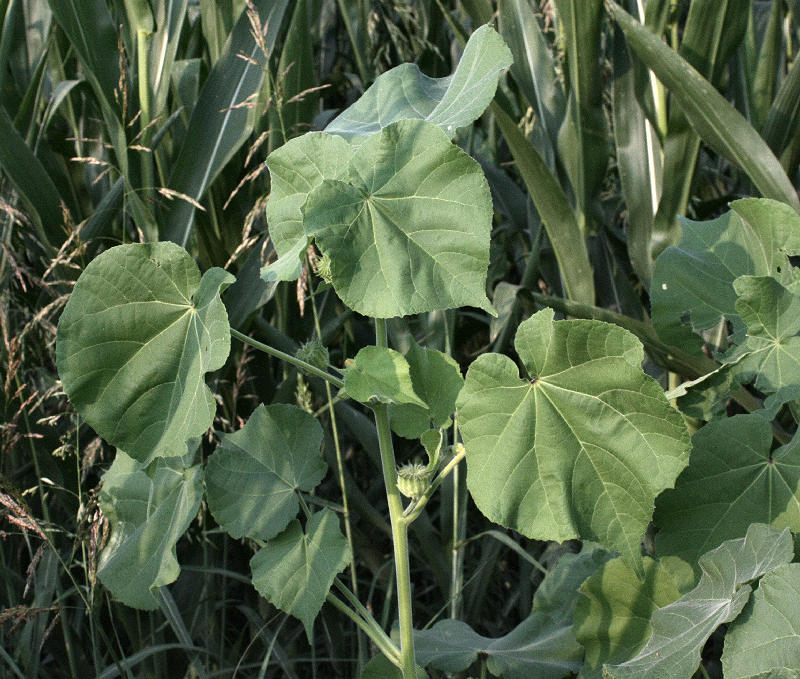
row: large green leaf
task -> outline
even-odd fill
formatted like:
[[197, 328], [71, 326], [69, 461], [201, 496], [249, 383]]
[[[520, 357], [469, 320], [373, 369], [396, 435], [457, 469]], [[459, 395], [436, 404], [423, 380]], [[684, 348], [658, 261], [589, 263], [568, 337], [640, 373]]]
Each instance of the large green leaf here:
[[652, 514], [655, 497], [672, 484], [688, 460], [689, 438], [681, 416], [671, 407], [657, 383], [641, 371], [642, 345], [631, 333], [619, 327], [597, 321], [574, 320], [553, 322], [554, 312], [546, 308], [520, 325], [514, 345], [531, 379], [520, 379], [516, 365], [506, 356], [485, 353], [471, 365], [457, 403], [460, 427], [467, 450], [468, 486], [478, 507], [488, 518], [537, 539], [592, 539], [621, 552], [633, 567], [641, 571], [640, 541]]
[[698, 331], [712, 327], [723, 318], [736, 319], [736, 293], [733, 287], [734, 280], [743, 275], [778, 275], [779, 267], [788, 266], [787, 256], [800, 253], [800, 217], [790, 208], [774, 201], [763, 199], [746, 199], [733, 202], [730, 211], [713, 220], [703, 222], [683, 221], [683, 236], [679, 244], [664, 251], [656, 261], [651, 289], [653, 323], [660, 337], [669, 344], [688, 350], [692, 347], [698, 351], [702, 342], [683, 321], [688, 316], [694, 329]]
[[617, 558], [603, 565], [599, 571], [587, 579], [580, 587], [581, 596], [575, 608], [575, 635], [586, 650], [584, 665], [579, 676], [583, 679], [599, 679], [602, 675], [602, 664], [620, 662], [633, 657], [651, 636], [650, 618], [654, 611], [675, 601], [680, 597], [680, 592], [668, 571], [660, 563], [648, 558], [644, 558], [644, 578], [640, 579], [623, 559]]
[[306, 234], [314, 237], [319, 248], [329, 261], [333, 287], [346, 305], [364, 315], [385, 318], [469, 305], [492, 311], [485, 293], [493, 201], [479, 164], [453, 144], [440, 129], [421, 120], [406, 120], [391, 124], [365, 142], [350, 159], [348, 170], [339, 180], [325, 180], [310, 193], [303, 209]]
[[800, 673], [800, 564], [793, 563], [778, 568], [763, 577], [739, 619], [730, 627], [726, 635], [722, 661], [725, 679], [796, 679]]
[[304, 228], [302, 210], [309, 193], [326, 179], [336, 179], [347, 166], [347, 162], [352, 154], [350, 146], [341, 137], [318, 132], [312, 132], [291, 140], [270, 154], [267, 163], [270, 173], [271, 191], [266, 213], [270, 236], [275, 250], [282, 260], [261, 270], [264, 277], [280, 280], [293, 280], [299, 276], [308, 239]]
[[402, 404], [392, 405], [389, 410], [392, 428], [398, 435], [413, 439], [419, 437], [432, 426], [445, 428], [450, 422], [450, 417], [455, 411], [456, 399], [463, 385], [463, 379], [457, 362], [451, 357], [441, 352], [421, 347], [412, 339], [411, 345], [405, 355], [410, 371], [410, 376], [414, 391], [426, 405]]
[[734, 355], [742, 352], [747, 353], [736, 368], [742, 380], [748, 380], [755, 377], [754, 384], [760, 390], [767, 393], [798, 386], [800, 380], [800, 296], [782, 285], [776, 279], [769, 276], [742, 276], [735, 281], [733, 287], [739, 296], [735, 306], [747, 328], [747, 339], [735, 350]]
[[800, 202], [791, 183], [779, 162], [762, 138], [732, 105], [684, 59], [647, 28], [636, 21], [613, 1], [607, 3], [614, 19], [625, 33], [628, 45], [670, 91], [701, 138], [718, 152], [743, 169], [764, 196], [786, 203], [800, 212]]
[[[169, 188], [199, 201], [213, 180], [251, 133], [256, 111], [249, 103], [250, 97], [260, 90], [265, 74], [267, 57], [252, 34], [252, 27], [247, 14], [243, 12], [236, 23], [221, 55], [208, 77], [192, 114], [188, 130], [169, 179]], [[186, 246], [194, 224], [195, 204], [185, 200], [177, 200], [172, 203], [164, 230], [167, 238]], [[288, 0], [254, 0], [253, 4], [266, 31], [263, 40], [268, 51], [272, 49], [278, 37]]]
[[255, 587], [273, 605], [301, 620], [310, 640], [314, 620], [319, 612], [335, 577], [348, 564], [352, 557], [346, 540], [339, 529], [337, 515], [326, 509], [313, 515], [308, 521], [304, 531], [297, 520], [291, 522], [286, 530], [268, 543], [253, 556], [250, 563]]
[[159, 606], [153, 590], [176, 580], [180, 571], [175, 552], [175, 545], [196, 515], [202, 498], [202, 468], [199, 464], [188, 468], [183, 467], [181, 458], [159, 459], [146, 468], [120, 450], [115, 460], [103, 477], [99, 501], [102, 511], [111, 524], [111, 538], [99, 556], [98, 577], [115, 598], [132, 607], [151, 610]]
[[323, 435], [321, 427], [314, 417], [294, 405], [274, 404], [269, 406], [260, 405], [252, 414], [243, 428], [236, 432], [224, 435], [216, 452], [209, 458], [205, 478], [209, 508], [219, 524], [234, 538], [248, 537], [266, 540], [281, 532], [295, 516], [299, 508], [296, 490], [310, 491], [323, 479], [327, 468], [320, 451]]
[[415, 632], [415, 650], [417, 663], [447, 672], [459, 672], [465, 670], [477, 659], [479, 654], [486, 656], [488, 669], [495, 676], [501, 676], [507, 679], [528, 679], [533, 676], [543, 679], [560, 679], [579, 669], [581, 664], [581, 649], [575, 642], [570, 625], [562, 625], [555, 628], [549, 616], [535, 611], [507, 635], [494, 639], [480, 635], [464, 622], [450, 619], [438, 622], [429, 630]]
[[361, 349], [352, 361], [348, 361], [344, 374], [344, 389], [350, 397], [362, 403], [377, 401], [382, 403], [411, 404], [424, 409], [425, 404], [415, 392], [411, 377], [409, 364], [402, 354], [391, 349], [374, 346], [368, 346]]
[[658, 498], [654, 520], [659, 529], [656, 545], [659, 556], [676, 555], [695, 567], [699, 556], [725, 541], [744, 536], [752, 522], [769, 524], [777, 528], [800, 530], [800, 496], [797, 491], [800, 480], [800, 438], [796, 437], [787, 445], [771, 452], [772, 431], [768, 421], [757, 414], [736, 416], [713, 421], [700, 429], [692, 438], [693, 450], [688, 468], [681, 474], [674, 490], [668, 490]]
[[204, 374], [222, 367], [231, 347], [227, 315], [219, 295], [235, 278], [218, 267], [208, 270], [201, 279], [197, 266], [185, 250], [171, 243], [119, 245], [101, 254], [89, 264], [77, 282], [59, 322], [57, 338], [57, 365], [64, 389], [81, 416], [107, 441], [141, 462], [184, 454], [188, 438], [201, 435], [210, 427], [217, 405], [204, 381]]
[[359, 100], [329, 123], [325, 131], [358, 143], [392, 123], [406, 119], [421, 119], [437, 126], [451, 138], [458, 128], [468, 125], [481, 115], [494, 97], [499, 77], [512, 63], [511, 53], [502, 39], [489, 24], [477, 29], [470, 37], [458, 66], [453, 74], [444, 78], [431, 78], [424, 75], [415, 64], [402, 64], [379, 76]]
[[690, 679], [700, 662], [700, 654], [707, 640], [717, 627], [735, 620], [749, 599], [752, 589], [748, 582], [756, 579], [791, 561], [793, 554], [792, 538], [788, 528], [782, 532], [762, 524], [752, 524], [744, 538], [728, 541], [701, 557], [700, 564], [703, 574], [697, 586], [675, 602], [657, 610], [651, 617], [652, 635], [638, 655], [625, 663], [604, 666], [604, 675], [616, 679], [640, 679], [645, 676], [654, 679]]

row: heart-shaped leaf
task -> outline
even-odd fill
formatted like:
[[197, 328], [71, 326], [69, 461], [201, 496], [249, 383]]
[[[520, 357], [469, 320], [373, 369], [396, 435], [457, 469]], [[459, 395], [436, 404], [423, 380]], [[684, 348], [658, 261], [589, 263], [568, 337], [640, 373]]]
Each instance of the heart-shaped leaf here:
[[175, 545], [196, 515], [202, 498], [202, 467], [197, 465], [186, 468], [180, 458], [158, 459], [147, 467], [137, 462], [122, 451], [118, 451], [115, 461], [103, 476], [99, 504], [112, 529], [110, 540], [101, 553], [98, 566], [98, 577], [115, 598], [130, 606], [141, 609], [154, 609], [159, 606], [153, 590], [176, 580], [180, 571], [175, 552]]
[[197, 266], [187, 252], [171, 242], [119, 245], [94, 258], [79, 278], [59, 322], [57, 338], [57, 365], [64, 389], [79, 413], [102, 437], [140, 462], [185, 454], [188, 438], [202, 435], [211, 426], [217, 403], [204, 381], [204, 374], [222, 367], [230, 350], [230, 334], [227, 315], [219, 295], [235, 278], [220, 268], [209, 269], [201, 279]]
[[692, 436], [693, 449], [689, 465], [679, 478], [674, 489], [664, 492], [657, 500], [654, 520], [659, 529], [656, 545], [659, 556], [676, 555], [696, 568], [698, 557], [726, 541], [744, 536], [752, 522], [769, 524], [777, 528], [800, 530], [800, 438], [796, 436], [789, 444], [771, 452], [772, 430], [768, 421], [758, 415], [751, 414], [711, 421]]
[[800, 563], [791, 563], [776, 569], [763, 577], [739, 619], [730, 627], [726, 635], [722, 660], [724, 679], [793, 679], [797, 677], [800, 666], [800, 631], [798, 623], [798, 612], [800, 608]]
[[224, 435], [216, 452], [209, 458], [205, 478], [209, 508], [219, 524], [234, 538], [248, 537], [267, 540], [281, 532], [295, 516], [299, 508], [296, 490], [310, 491], [323, 479], [327, 468], [320, 451], [323, 435], [322, 428], [314, 417], [296, 406], [285, 404], [274, 404], [268, 406], [260, 405], [252, 414], [243, 428], [236, 432]]
[[300, 619], [311, 640], [313, 623], [322, 606], [335, 577], [348, 564], [352, 557], [346, 540], [338, 527], [338, 519], [334, 513], [326, 509], [313, 515], [309, 520], [304, 531], [297, 520], [292, 521], [284, 532], [269, 542], [253, 556], [250, 563], [253, 576], [253, 584], [262, 596], [279, 609]]
[[604, 675], [616, 679], [690, 679], [700, 663], [700, 654], [707, 640], [718, 626], [735, 620], [748, 601], [752, 588], [747, 583], [760, 577], [791, 561], [793, 554], [792, 538], [788, 528], [782, 532], [762, 524], [752, 524], [744, 538], [728, 541], [701, 557], [700, 566], [703, 574], [697, 586], [675, 602], [655, 611], [651, 617], [652, 635], [638, 655], [622, 664], [604, 666]]
[[337, 180], [325, 180], [310, 193], [303, 209], [305, 234], [314, 237], [319, 248], [330, 261], [332, 285], [344, 303], [359, 313], [373, 317], [386, 318], [469, 305], [493, 311], [485, 293], [493, 201], [479, 164], [452, 143], [441, 130], [420, 120], [406, 120], [394, 123], [366, 141], [350, 159], [348, 170]]
[[[738, 320], [733, 281], [743, 275], [777, 276], [781, 267], [789, 265], [786, 255], [800, 254], [800, 217], [787, 205], [766, 199], [745, 199], [732, 202], [731, 210], [720, 217], [706, 222], [682, 221], [683, 235], [679, 244], [666, 249], [656, 261], [651, 288], [653, 323], [662, 340], [674, 346], [699, 350], [702, 342], [690, 329], [698, 331], [712, 327], [723, 318]], [[692, 326], [684, 325], [688, 319]]]
[[438, 126], [452, 138], [458, 128], [468, 125], [480, 116], [494, 97], [499, 77], [513, 63], [511, 53], [503, 40], [489, 24], [477, 29], [470, 37], [458, 66], [452, 75], [439, 79], [426, 76], [413, 64], [402, 64], [379, 76], [359, 100], [339, 115], [325, 128], [326, 132], [342, 136], [355, 144], [392, 123], [404, 119], [421, 119]]
[[457, 403], [461, 431], [467, 452], [468, 486], [478, 507], [488, 518], [538, 540], [591, 539], [622, 553], [631, 565], [641, 572], [640, 541], [652, 514], [655, 497], [672, 484], [688, 460], [689, 438], [682, 417], [670, 406], [658, 384], [641, 370], [642, 346], [632, 334], [617, 326], [590, 320], [553, 321], [553, 311], [547, 308], [520, 324], [514, 345], [531, 379], [520, 379], [517, 367], [506, 355], [484, 354], [471, 365]]

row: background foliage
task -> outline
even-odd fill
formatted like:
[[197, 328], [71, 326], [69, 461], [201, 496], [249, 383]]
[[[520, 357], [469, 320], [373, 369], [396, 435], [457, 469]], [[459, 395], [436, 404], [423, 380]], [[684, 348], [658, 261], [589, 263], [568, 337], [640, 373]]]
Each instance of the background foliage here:
[[[264, 217], [269, 185], [265, 156], [300, 134], [323, 127], [388, 68], [410, 60], [432, 78], [453, 72], [466, 35], [494, 20], [515, 59], [489, 111], [454, 137], [457, 145], [482, 163], [495, 206], [487, 294], [500, 314], [496, 320], [471, 308], [395, 319], [388, 324], [393, 347], [406, 351], [416, 341], [451, 354], [463, 368], [487, 350], [515, 356], [512, 340], [520, 321], [545, 303], [574, 316], [616, 321], [641, 337], [650, 358], [647, 370], [669, 388], [714, 368], [681, 320], [674, 293], [649, 284], [681, 271], [681, 260], [654, 265], [656, 256], [682, 239], [682, 251], [699, 251], [696, 228], [678, 223], [678, 214], [698, 222], [719, 216], [736, 197], [761, 194], [796, 210], [800, 155], [797, 3], [778, 0], [653, 0], [604, 5], [600, 0], [353, 1], [313, 0], [0, 0], [0, 409], [0, 502], [5, 520], [0, 548], [0, 664], [9, 676], [129, 676], [356, 676], [369, 655], [350, 622], [328, 606], [310, 629], [267, 604], [244, 576], [252, 550], [223, 533], [204, 506], [187, 497], [173, 523], [190, 526], [178, 549], [183, 575], [142, 612], [113, 601], [97, 580], [99, 552], [109, 534], [98, 504], [98, 480], [115, 455], [70, 408], [55, 372], [55, 323], [80, 272], [104, 249], [117, 243], [170, 240], [187, 247], [203, 271], [220, 266], [238, 277], [222, 295], [233, 327], [291, 353], [317, 333], [338, 367], [372, 339], [366, 319], [341, 307], [332, 293], [308, 299], [308, 270], [295, 285], [263, 283], [258, 270], [276, 257]], [[463, 475], [443, 486], [441, 497], [413, 526], [411, 547], [417, 627], [432, 626], [442, 616], [469, 621], [486, 663], [507, 633], [542, 603], [541, 572], [570, 557], [580, 546], [536, 541], [492, 525], [468, 502]], [[391, 548], [374, 431], [364, 409], [339, 401], [333, 428], [324, 384], [238, 345], [228, 363], [207, 380], [217, 400], [214, 433], [198, 443], [205, 458], [218, 440], [239, 429], [258, 404], [297, 403], [320, 418], [330, 468], [342, 453], [357, 566], [348, 576], [386, 630], [394, 617]], [[706, 315], [691, 318], [709, 348], [727, 350], [724, 321], [753, 328], [755, 287], [769, 285], [776, 296], [790, 294], [765, 276], [775, 262], [743, 269], [722, 254], [727, 286], [694, 305]], [[735, 216], [717, 224], [727, 243], [752, 244], [747, 206], [739, 202]], [[686, 592], [646, 560], [658, 607]], [[632, 577], [614, 560], [585, 583], [582, 607], [590, 609], [599, 579]], [[697, 493], [689, 476], [657, 504], [691, 506]], [[679, 337], [655, 334], [648, 318], [660, 308], [676, 316]], [[706, 647], [703, 671], [717, 677], [727, 659], [713, 636]], [[577, 607], [577, 631], [590, 659], [601, 657], [590, 641], [599, 637]], [[728, 406], [732, 415], [779, 386], [759, 384]], [[336, 498], [340, 480], [329, 474], [318, 492]], [[795, 428], [792, 404], [779, 414], [779, 427]], [[769, 574], [769, 585], [797, 575], [786, 566]], [[753, 352], [741, 360], [740, 370], [764, 370]], [[792, 234], [764, 237], [793, 251]], [[402, 461], [419, 453], [410, 442], [397, 448]], [[716, 404], [697, 404], [699, 411], [726, 408], [727, 391]], [[665, 351], [663, 341], [686, 346], [686, 354]], [[462, 671], [476, 660], [470, 653], [450, 671]], [[751, 615], [768, 617], [759, 598]]]

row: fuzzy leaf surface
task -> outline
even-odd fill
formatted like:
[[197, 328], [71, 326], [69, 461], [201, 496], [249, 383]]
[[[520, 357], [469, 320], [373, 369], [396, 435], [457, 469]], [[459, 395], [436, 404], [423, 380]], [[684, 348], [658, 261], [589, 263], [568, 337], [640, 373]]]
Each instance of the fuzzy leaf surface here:
[[775, 570], [763, 577], [739, 619], [730, 627], [726, 635], [722, 659], [724, 676], [728, 679], [753, 679], [765, 677], [780, 679], [791, 679], [800, 676], [800, 597], [800, 563], [791, 563]]
[[654, 679], [690, 679], [700, 662], [702, 648], [716, 628], [737, 618], [748, 601], [752, 589], [748, 583], [791, 561], [793, 554], [792, 538], [788, 528], [782, 532], [762, 524], [752, 524], [744, 538], [727, 541], [700, 558], [702, 576], [697, 586], [675, 602], [655, 611], [651, 617], [652, 635], [638, 655], [625, 663], [604, 666], [604, 675], [613, 679], [640, 679], [645, 676]]
[[586, 650], [585, 663], [579, 675], [582, 679], [599, 679], [602, 675], [602, 664], [620, 662], [633, 657], [644, 645], [651, 636], [650, 616], [657, 610], [677, 600], [681, 595], [671, 575], [660, 563], [645, 556], [644, 561], [644, 579], [640, 580], [627, 563], [620, 558], [609, 561], [580, 586], [580, 597], [575, 608], [575, 633], [578, 640]]
[[769, 524], [779, 529], [787, 527], [795, 531], [800, 530], [800, 439], [796, 435], [790, 443], [771, 452], [772, 430], [768, 421], [759, 415], [747, 414], [711, 421], [692, 436], [693, 449], [689, 465], [679, 478], [674, 489], [668, 490], [658, 498], [654, 520], [659, 530], [656, 543], [658, 556], [674, 555], [695, 566], [700, 556], [727, 540], [743, 537], [752, 522]]
[[324, 477], [327, 467], [320, 453], [323, 435], [321, 426], [313, 416], [293, 405], [277, 404], [266, 406], [262, 404], [251, 415], [244, 427], [231, 434], [224, 434], [220, 445], [208, 461], [205, 478], [209, 508], [217, 522], [234, 538], [247, 537], [268, 540], [282, 531], [295, 516], [299, 508], [296, 490], [311, 491]]
[[582, 650], [576, 643], [570, 625], [556, 626], [548, 615], [535, 611], [507, 635], [494, 639], [480, 635], [464, 622], [450, 619], [438, 622], [431, 629], [415, 632], [415, 650], [417, 663], [447, 672], [459, 672], [467, 669], [477, 658], [479, 653], [488, 656], [487, 667], [494, 676], [501, 676], [507, 679], [527, 679], [534, 676], [543, 679], [560, 679], [578, 670], [581, 664]]
[[368, 346], [361, 349], [356, 356], [347, 366], [344, 373], [345, 390], [350, 397], [362, 403], [368, 403], [373, 399], [382, 403], [413, 404], [418, 407], [426, 407], [424, 403], [415, 392], [411, 377], [409, 365], [404, 356], [395, 350], [374, 346]]
[[656, 260], [651, 288], [653, 324], [662, 340], [673, 346], [700, 351], [702, 341], [692, 330], [698, 331], [712, 327], [723, 318], [738, 321], [734, 280], [743, 275], [778, 276], [778, 267], [788, 266], [787, 255], [800, 253], [800, 217], [789, 206], [767, 199], [745, 199], [732, 202], [730, 211], [713, 220], [702, 222], [682, 220], [683, 235], [679, 244], [666, 249]]
[[154, 590], [177, 580], [180, 570], [175, 551], [176, 542], [182, 536], [197, 513], [203, 493], [201, 465], [184, 468], [180, 458], [158, 459], [147, 468], [119, 450], [114, 462], [104, 475], [102, 489], [99, 495], [99, 503], [112, 528], [111, 537], [101, 553], [98, 566], [98, 577], [116, 599], [132, 607], [147, 610], [157, 609], [158, 605]]
[[447, 426], [450, 421], [450, 417], [455, 411], [455, 402], [464, 382], [457, 362], [451, 357], [438, 351], [421, 347], [413, 340], [405, 358], [409, 365], [411, 379], [415, 393], [419, 395], [426, 405], [422, 407], [412, 404], [392, 405], [390, 409], [391, 427], [398, 435], [412, 439], [418, 438], [431, 427], [431, 423], [438, 428]]
[[485, 293], [492, 214], [492, 202], [488, 184], [478, 163], [450, 142], [444, 133], [434, 126], [419, 120], [405, 120], [390, 125], [364, 143], [351, 158], [347, 172], [338, 180], [325, 180], [311, 192], [303, 210], [306, 234], [315, 238], [318, 248], [330, 259], [332, 284], [342, 301], [353, 310], [372, 317], [387, 318], [467, 305], [492, 310]]
[[204, 374], [222, 367], [230, 350], [230, 332], [226, 311], [219, 294], [234, 281], [233, 276], [218, 268], [209, 269], [201, 279], [196, 263], [186, 251], [171, 242], [119, 245], [94, 258], [79, 278], [59, 322], [57, 338], [57, 365], [64, 389], [80, 414], [104, 439], [140, 462], [185, 454], [188, 438], [202, 435], [211, 425], [217, 404], [204, 381]]
[[346, 540], [339, 528], [337, 515], [326, 509], [313, 515], [309, 520], [304, 531], [298, 520], [292, 521], [286, 530], [269, 542], [253, 556], [250, 563], [255, 587], [268, 601], [281, 610], [301, 620], [310, 640], [314, 620], [319, 612], [336, 575], [346, 567], [352, 557]]
[[376, 133], [391, 123], [406, 119], [421, 119], [437, 126], [451, 138], [458, 128], [468, 125], [480, 116], [494, 97], [499, 77], [513, 63], [511, 53], [503, 40], [489, 24], [477, 29], [470, 37], [460, 61], [453, 74], [443, 78], [431, 78], [423, 74], [416, 65], [408, 63], [396, 67], [379, 76], [359, 100], [334, 119], [324, 130], [329, 133], [339, 135], [354, 143], [361, 143], [364, 138]]
[[553, 321], [554, 311], [545, 308], [520, 325], [514, 345], [531, 379], [520, 379], [517, 367], [507, 356], [483, 354], [471, 365], [457, 403], [459, 422], [467, 452], [468, 486], [478, 507], [490, 519], [533, 538], [546, 540], [591, 539], [622, 553], [632, 566], [641, 572], [640, 541], [652, 514], [655, 497], [672, 484], [689, 459], [689, 437], [681, 416], [670, 406], [658, 384], [641, 370], [642, 345], [631, 333], [615, 325], [585, 320]]

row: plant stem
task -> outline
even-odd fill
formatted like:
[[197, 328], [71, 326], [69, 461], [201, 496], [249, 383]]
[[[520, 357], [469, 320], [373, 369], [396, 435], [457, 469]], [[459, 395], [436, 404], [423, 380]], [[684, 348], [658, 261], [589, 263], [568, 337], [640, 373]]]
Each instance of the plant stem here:
[[230, 327], [231, 335], [244, 342], [266, 353], [282, 360], [314, 376], [322, 378], [334, 386], [340, 389], [344, 388], [344, 383], [341, 379], [302, 360], [268, 345], [262, 343]]
[[369, 636], [381, 652], [396, 666], [401, 667], [400, 662], [400, 654], [389, 638], [384, 634], [380, 635], [376, 634], [372, 627], [356, 613], [346, 604], [333, 594], [329, 592], [325, 599], [341, 612], [352, 620], [357, 626], [360, 629]]
[[[402, 499], [397, 486], [397, 472], [387, 408], [385, 403], [376, 403], [372, 406], [375, 416], [382, 464], [382, 468], [392, 529], [397, 590], [398, 611], [400, 630], [403, 679], [416, 679], [416, 670], [414, 651], [413, 626], [408, 539], [408, 523], [404, 517]], [[387, 348], [388, 344], [385, 319], [375, 319], [377, 346]]]

